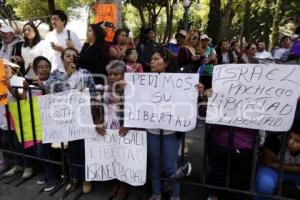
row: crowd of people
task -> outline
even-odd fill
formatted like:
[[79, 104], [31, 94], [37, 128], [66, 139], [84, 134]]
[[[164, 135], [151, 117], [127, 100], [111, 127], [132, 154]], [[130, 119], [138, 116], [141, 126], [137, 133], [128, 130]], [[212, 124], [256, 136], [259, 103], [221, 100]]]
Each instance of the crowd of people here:
[[[123, 81], [125, 73], [130, 72], [142, 73], [146, 72], [165, 73], [199, 73], [201, 82], [195, 86], [201, 94], [204, 103], [211, 94], [213, 67], [219, 64], [256, 63], [267, 63], [300, 64], [300, 52], [295, 50], [299, 45], [300, 28], [296, 29], [295, 35], [282, 34], [280, 38], [280, 46], [268, 52], [264, 41], [249, 42], [223, 39], [215, 46], [211, 44], [212, 40], [208, 35], [196, 29], [180, 30], [175, 35], [176, 43], [162, 45], [155, 41], [155, 31], [150, 28], [142, 28], [138, 41], [129, 38], [129, 31], [125, 29], [116, 30], [112, 43], [105, 41], [105, 23], [93, 24], [88, 25], [86, 42], [82, 45], [76, 33], [66, 28], [68, 17], [63, 11], [57, 10], [51, 15], [50, 19], [53, 30], [42, 39], [36, 26], [31, 22], [26, 23], [23, 28], [23, 40], [15, 34], [14, 29], [7, 25], [1, 25], [0, 32], [2, 40], [0, 54], [5, 70], [5, 83], [8, 88], [8, 101], [12, 102], [18, 99], [28, 98], [28, 90], [33, 85], [41, 89], [32, 93], [33, 96], [65, 91], [73, 89], [83, 89], [87, 88], [91, 91], [102, 89], [103, 93], [91, 92], [92, 106], [92, 114], [96, 131], [102, 136], [106, 133], [106, 129], [119, 129], [120, 136], [125, 136], [129, 129], [123, 126], [118, 107], [123, 100], [122, 95], [123, 90], [126, 85]], [[216, 186], [225, 186], [227, 172], [230, 172], [229, 186], [236, 189], [245, 190], [250, 189], [251, 165], [253, 158], [254, 145], [258, 130], [217, 125], [210, 125], [208, 140], [208, 159], [209, 171], [208, 184]], [[281, 134], [268, 133], [262, 148], [261, 158], [257, 164], [256, 187], [256, 192], [270, 195], [274, 194], [278, 185], [280, 164], [279, 154], [283, 146], [287, 146], [284, 158], [283, 169], [284, 173], [283, 180], [291, 182], [296, 186], [300, 186], [300, 121], [299, 100], [293, 125], [288, 134], [287, 143], [283, 144], [277, 137]], [[167, 187], [161, 177], [178, 179], [191, 173], [191, 163], [178, 168], [177, 163], [181, 141], [184, 133], [167, 130], [153, 129], [147, 129], [149, 175], [152, 185], [152, 194], [149, 200], [160, 200]], [[53, 191], [60, 181], [60, 166], [42, 160], [42, 174], [36, 184], [45, 184], [44, 191], [48, 192]], [[21, 152], [25, 145], [19, 142], [14, 130], [8, 127], [8, 122], [5, 107], [0, 106], [1, 116], [1, 146], [10, 141], [14, 151]], [[2, 176], [11, 176], [22, 171], [22, 178], [26, 179], [32, 176], [34, 172], [34, 160], [19, 156], [13, 156], [13, 167], [6, 171]], [[92, 183], [84, 180], [84, 167], [72, 166], [70, 170], [70, 180], [65, 189], [73, 192], [82, 181], [83, 193], [89, 193], [92, 189]], [[70, 163], [84, 166], [84, 140], [68, 142], [68, 154]], [[44, 144], [37, 140], [37, 156], [44, 159], [59, 160], [59, 150], [55, 145]], [[116, 182], [112, 192], [114, 199], [125, 199], [130, 186], [121, 182]], [[242, 199], [242, 194], [226, 194], [217, 190], [210, 190], [207, 199], [213, 200], [222, 199], [226, 196], [230, 199]], [[167, 190], [171, 200], [180, 200], [180, 186], [178, 182]], [[8, 167], [3, 155], [0, 151], [0, 171]], [[232, 151], [231, 170], [227, 170], [228, 151]], [[33, 155], [33, 146], [24, 149], [25, 153]], [[200, 115], [205, 116], [205, 108], [199, 110]], [[269, 199], [266, 197], [255, 197], [255, 199]], [[24, 87], [17, 90], [13, 87]]]

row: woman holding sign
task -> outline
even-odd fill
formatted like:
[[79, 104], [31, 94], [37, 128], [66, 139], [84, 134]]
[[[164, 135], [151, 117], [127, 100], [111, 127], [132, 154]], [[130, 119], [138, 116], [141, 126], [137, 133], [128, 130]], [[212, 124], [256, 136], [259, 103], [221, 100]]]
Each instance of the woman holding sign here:
[[[120, 110], [124, 110], [121, 107], [123, 103], [123, 88], [124, 84], [123, 80], [124, 78], [124, 74], [126, 71], [126, 64], [122, 61], [117, 60], [113, 60], [108, 64], [106, 68], [108, 75], [108, 85], [101, 87], [101, 96], [96, 101], [92, 109], [93, 120], [97, 131], [100, 135], [104, 136], [106, 133], [106, 129], [119, 129], [120, 136], [124, 136], [128, 133], [128, 129], [122, 126], [122, 113], [120, 113]], [[114, 185], [113, 192], [113, 198], [119, 200], [123, 199], [127, 196], [128, 190], [128, 185], [120, 182]]]
[[[95, 93], [95, 85], [94, 80], [91, 74], [88, 70], [79, 68], [78, 63], [78, 59], [79, 55], [76, 49], [72, 48], [66, 48], [62, 53], [61, 58], [64, 66], [65, 72], [63, 72], [56, 70], [52, 73], [51, 78], [49, 85], [49, 89], [53, 92], [60, 92], [75, 89], [83, 90], [88, 88], [92, 97]], [[81, 181], [83, 182], [83, 193], [89, 193], [92, 188], [91, 183], [84, 181], [84, 168], [75, 166], [71, 166], [71, 180], [67, 186], [65, 191], [70, 192], [75, 191]], [[68, 142], [70, 164], [83, 165], [85, 158], [84, 155], [84, 140], [76, 140], [74, 141]]]
[[[189, 163], [182, 167], [177, 170], [177, 158], [181, 142], [182, 133], [177, 132], [168, 130], [156, 129], [148, 129], [147, 134], [148, 158], [150, 162], [150, 174], [152, 181], [152, 195], [149, 200], [161, 200], [162, 186], [161, 174], [164, 174], [167, 178], [176, 179], [184, 176], [188, 176], [191, 172], [191, 164]], [[167, 50], [161, 49], [162, 50], [155, 51], [152, 56], [150, 66], [151, 64], [151, 72], [157, 73], [172, 72], [169, 65], [171, 56]], [[175, 184], [175, 186], [169, 189], [168, 183], [164, 184], [164, 189], [169, 190], [170, 200], [180, 200], [180, 188], [179, 184]], [[198, 84], [197, 88], [199, 92], [203, 92], [204, 88], [203, 84]]]

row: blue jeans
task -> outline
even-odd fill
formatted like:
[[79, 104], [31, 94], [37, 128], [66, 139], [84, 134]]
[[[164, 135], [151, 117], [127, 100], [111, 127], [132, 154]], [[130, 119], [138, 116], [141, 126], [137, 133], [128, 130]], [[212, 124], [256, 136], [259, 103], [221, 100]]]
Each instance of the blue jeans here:
[[[279, 175], [279, 171], [278, 171], [266, 166], [258, 166], [256, 178], [256, 192], [264, 194], [272, 195], [276, 189], [278, 184]], [[296, 185], [300, 185], [300, 175], [297, 175], [288, 173], [284, 173], [283, 176], [283, 181], [285, 181], [293, 183]], [[259, 200], [266, 200], [271, 198], [263, 197], [257, 197], [254, 199]]]
[[[177, 158], [179, 150], [181, 140], [177, 138], [177, 134], [165, 135], [163, 137], [163, 148], [164, 149], [160, 150], [160, 135], [151, 134], [148, 131], [147, 136], [148, 156], [150, 163], [150, 173], [152, 181], [152, 192], [155, 194], [161, 194], [162, 186], [160, 177], [162, 173], [167, 177], [172, 176], [176, 172], [177, 168]], [[170, 192], [170, 196], [175, 197], [179, 197], [180, 193], [180, 186], [178, 183]], [[162, 167], [160, 164], [161, 159], [162, 161]], [[162, 159], [161, 158], [162, 155]]]

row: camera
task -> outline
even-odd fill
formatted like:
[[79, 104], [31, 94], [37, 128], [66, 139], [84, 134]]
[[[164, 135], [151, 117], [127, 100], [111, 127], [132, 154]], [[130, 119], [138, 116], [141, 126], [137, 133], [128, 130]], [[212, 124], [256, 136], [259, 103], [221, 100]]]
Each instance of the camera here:
[[73, 62], [76, 66], [77, 71], [78, 70], [80, 66], [80, 60], [79, 56], [74, 56], [73, 58]]
[[114, 24], [110, 22], [105, 22], [104, 25], [106, 27], [113, 28], [114, 26]]
[[30, 78], [32, 77], [28, 78], [30, 77], [25, 77], [25, 81], [30, 85], [35, 85], [36, 86], [39, 84], [35, 83], [38, 79], [36, 78]]

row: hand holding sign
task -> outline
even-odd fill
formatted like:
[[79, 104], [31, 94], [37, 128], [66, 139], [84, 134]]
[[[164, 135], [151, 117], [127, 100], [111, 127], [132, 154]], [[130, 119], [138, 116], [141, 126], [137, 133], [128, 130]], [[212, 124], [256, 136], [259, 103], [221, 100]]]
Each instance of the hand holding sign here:
[[297, 99], [300, 93], [300, 82], [298, 77], [300, 76], [300, 68], [296, 65], [264, 65], [260, 64], [256, 65], [252, 64], [232, 64], [230, 65], [219, 65], [214, 67], [213, 78], [213, 94], [209, 99], [206, 122], [214, 124], [220, 124], [239, 127], [277, 131], [287, 131], [291, 126], [294, 116]]

